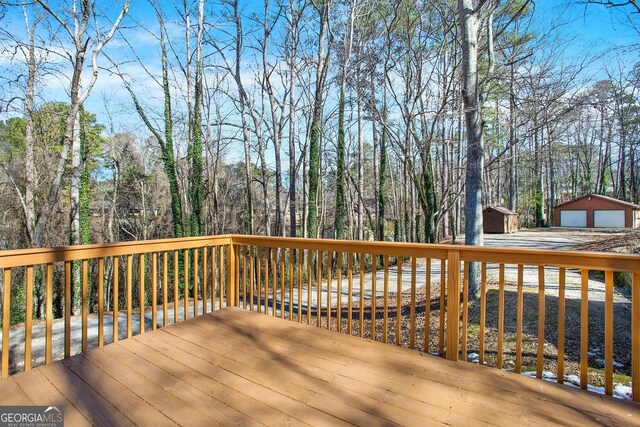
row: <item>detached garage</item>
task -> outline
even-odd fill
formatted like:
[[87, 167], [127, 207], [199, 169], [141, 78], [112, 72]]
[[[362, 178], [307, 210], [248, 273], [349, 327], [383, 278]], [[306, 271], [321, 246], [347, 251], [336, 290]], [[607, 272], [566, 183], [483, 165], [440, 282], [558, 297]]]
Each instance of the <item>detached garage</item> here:
[[636, 228], [640, 227], [640, 206], [638, 205], [603, 195], [592, 194], [569, 201], [559, 205], [554, 208], [554, 225], [562, 227], [591, 228]]

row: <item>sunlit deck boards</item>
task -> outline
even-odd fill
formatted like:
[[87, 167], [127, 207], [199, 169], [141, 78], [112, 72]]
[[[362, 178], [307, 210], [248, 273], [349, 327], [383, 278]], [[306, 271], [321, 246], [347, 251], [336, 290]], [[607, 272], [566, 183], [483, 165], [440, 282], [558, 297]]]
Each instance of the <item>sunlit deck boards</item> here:
[[336, 425], [347, 423], [365, 425], [402, 424], [411, 426], [442, 423], [456, 425], [485, 424], [509, 425], [572, 424], [640, 424], [640, 411], [637, 405], [562, 386], [461, 362], [452, 362], [409, 350], [235, 309], [230, 308], [126, 340], [0, 381], [0, 404], [65, 405], [65, 420], [68, 425], [97, 424], [178, 424], [203, 425], [258, 424], [276, 425], [291, 424]]

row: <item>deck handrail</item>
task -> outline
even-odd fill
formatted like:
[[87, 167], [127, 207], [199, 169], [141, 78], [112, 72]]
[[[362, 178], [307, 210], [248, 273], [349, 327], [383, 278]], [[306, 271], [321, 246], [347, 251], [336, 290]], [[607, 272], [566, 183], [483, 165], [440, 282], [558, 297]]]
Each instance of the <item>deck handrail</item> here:
[[[439, 327], [435, 329], [437, 354], [452, 360], [467, 359], [470, 333], [470, 306], [474, 303], [468, 293], [468, 267], [476, 262], [482, 273], [478, 327], [479, 363], [485, 363], [488, 289], [497, 282], [498, 304], [496, 366], [504, 369], [507, 304], [505, 300], [505, 266], [517, 266], [517, 300], [514, 307], [516, 314], [515, 372], [523, 368], [523, 319], [527, 310], [523, 302], [523, 272], [525, 267], [537, 269], [537, 327], [536, 376], [542, 378], [545, 356], [546, 301], [545, 274], [557, 271], [558, 288], [557, 367], [558, 382], [563, 382], [565, 365], [566, 275], [569, 270], [578, 270], [580, 282], [580, 387], [587, 388], [589, 369], [589, 272], [604, 271], [604, 361], [605, 393], [613, 394], [614, 273], [628, 273], [631, 278], [631, 377], [633, 400], [640, 401], [640, 255], [513, 248], [479, 247], [461, 245], [337, 240], [235, 235], [220, 235], [78, 246], [0, 251], [0, 267], [3, 271], [2, 378], [10, 374], [10, 341], [11, 292], [6, 292], [13, 284], [24, 286], [26, 296], [24, 328], [24, 371], [32, 367], [31, 343], [33, 324], [34, 284], [39, 280], [46, 329], [45, 364], [56, 359], [52, 349], [53, 283], [63, 283], [64, 357], [72, 356], [72, 269], [77, 263], [82, 288], [81, 297], [82, 352], [90, 347], [87, 328], [90, 301], [97, 301], [98, 329], [97, 347], [103, 345], [106, 337], [113, 341], [132, 336], [132, 316], [134, 309], [139, 310], [139, 334], [145, 331], [145, 319], [150, 307], [152, 329], [169, 324], [169, 302], [173, 302], [173, 322], [206, 313], [224, 306], [237, 306], [363, 337], [368, 325], [370, 338], [386, 342], [393, 334], [397, 345], [409, 334], [409, 347], [430, 351], [431, 315], [437, 313]], [[417, 337], [416, 312], [419, 303], [424, 305], [424, 337]], [[110, 304], [113, 318], [111, 335], [105, 333], [105, 306]], [[117, 333], [121, 308], [126, 308], [126, 335]], [[426, 282], [417, 283], [417, 260], [424, 260]], [[499, 279], [492, 281], [486, 278], [490, 266], [497, 266]], [[407, 292], [403, 288], [402, 274], [411, 279], [411, 287]], [[110, 295], [104, 295], [107, 282], [114, 284]], [[416, 295], [418, 289], [426, 293], [420, 302]], [[408, 304], [403, 302], [403, 293], [410, 293]], [[178, 306], [182, 297], [183, 312], [180, 317]], [[431, 272], [432, 264], [440, 269], [439, 273]], [[392, 274], [396, 274], [396, 283], [390, 283]], [[395, 315], [395, 330], [389, 330]], [[368, 291], [364, 289], [366, 279], [370, 282]], [[375, 306], [382, 297], [382, 307]], [[91, 288], [98, 294], [91, 297]]]

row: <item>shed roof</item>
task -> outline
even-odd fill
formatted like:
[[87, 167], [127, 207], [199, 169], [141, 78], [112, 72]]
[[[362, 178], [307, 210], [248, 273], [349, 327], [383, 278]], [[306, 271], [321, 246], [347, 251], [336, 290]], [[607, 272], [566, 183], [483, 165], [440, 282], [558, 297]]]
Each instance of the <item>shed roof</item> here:
[[489, 206], [484, 209], [485, 210], [490, 210], [488, 209], [494, 210], [505, 215], [517, 215], [517, 213], [505, 207], [495, 206]]
[[555, 208], [558, 208], [588, 197], [592, 197], [607, 201], [625, 206], [635, 210], [640, 209], [640, 205], [639, 205], [618, 199], [611, 197], [603, 195], [597, 194], [589, 194], [584, 196], [573, 199], [555, 206]]

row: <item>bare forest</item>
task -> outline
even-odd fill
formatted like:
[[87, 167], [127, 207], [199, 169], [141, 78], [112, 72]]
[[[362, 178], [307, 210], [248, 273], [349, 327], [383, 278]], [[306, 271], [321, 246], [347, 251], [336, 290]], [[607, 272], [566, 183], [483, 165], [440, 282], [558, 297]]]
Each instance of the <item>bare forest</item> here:
[[[640, 9], [636, 2], [493, 0], [382, 1], [360, 0], [174, 0], [62, 1], [0, 1], [0, 250], [233, 233], [278, 236], [429, 242], [466, 238], [468, 244], [482, 244], [482, 206], [504, 206], [519, 213], [520, 227], [544, 227], [553, 223], [553, 206], [586, 193], [604, 194], [640, 203]], [[602, 49], [577, 48], [574, 23], [588, 13], [606, 15], [609, 24], [635, 36], [635, 41]], [[557, 3], [553, 13], [542, 13], [537, 3]]]

